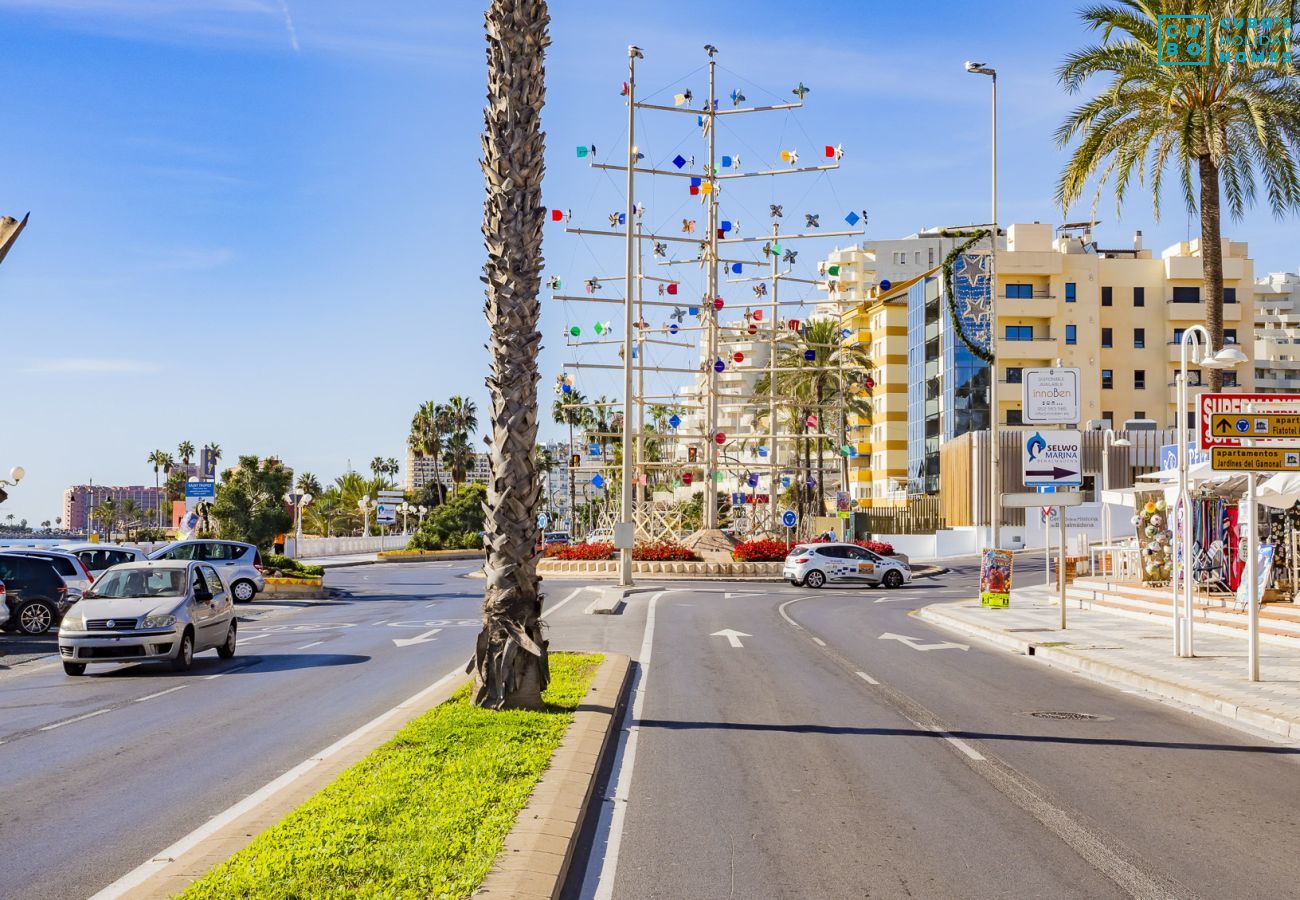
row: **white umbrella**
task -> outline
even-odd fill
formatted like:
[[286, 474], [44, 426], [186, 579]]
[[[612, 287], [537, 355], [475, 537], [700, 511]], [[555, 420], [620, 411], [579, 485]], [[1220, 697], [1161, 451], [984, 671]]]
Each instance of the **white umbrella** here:
[[1258, 486], [1256, 495], [1259, 503], [1266, 506], [1282, 509], [1288, 509], [1300, 501], [1300, 473], [1294, 472], [1281, 472], [1270, 477]]

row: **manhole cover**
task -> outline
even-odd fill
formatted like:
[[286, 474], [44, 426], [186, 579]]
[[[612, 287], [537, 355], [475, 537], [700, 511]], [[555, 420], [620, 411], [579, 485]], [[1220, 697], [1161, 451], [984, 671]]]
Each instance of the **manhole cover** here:
[[1038, 718], [1056, 720], [1104, 720], [1108, 718], [1104, 716], [1079, 712], [1065, 711], [1056, 711], [1040, 710], [1038, 711], [1029, 711], [1027, 715]]

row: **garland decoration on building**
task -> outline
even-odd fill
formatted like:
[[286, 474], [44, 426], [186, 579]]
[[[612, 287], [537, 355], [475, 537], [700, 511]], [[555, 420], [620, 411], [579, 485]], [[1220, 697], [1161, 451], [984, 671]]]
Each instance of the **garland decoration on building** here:
[[[965, 333], [962, 322], [963, 318], [957, 307], [953, 282], [953, 268], [956, 261], [966, 250], [991, 234], [990, 229], [985, 228], [971, 231], [940, 231], [940, 236], [947, 238], [967, 238], [964, 242], [957, 245], [946, 256], [942, 265], [943, 285], [951, 318], [958, 338], [975, 356], [985, 362], [992, 364], [994, 358], [992, 353], [986, 348], [981, 347]], [[995, 293], [990, 284], [990, 297]], [[995, 321], [990, 327], [996, 327]]]

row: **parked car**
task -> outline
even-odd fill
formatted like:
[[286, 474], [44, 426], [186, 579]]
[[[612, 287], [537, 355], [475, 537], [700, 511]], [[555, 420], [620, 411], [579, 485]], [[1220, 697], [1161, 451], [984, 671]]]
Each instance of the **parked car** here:
[[614, 533], [612, 528], [597, 528], [588, 533], [583, 539], [583, 543], [589, 544], [602, 543], [613, 543], [614, 539]]
[[0, 580], [5, 586], [4, 599], [10, 613], [8, 626], [28, 635], [41, 635], [56, 627], [73, 602], [66, 584], [48, 559], [7, 552], [0, 552]]
[[150, 560], [193, 560], [209, 562], [217, 569], [236, 603], [251, 602], [257, 594], [265, 589], [265, 578], [261, 556], [256, 546], [241, 542], [217, 540], [196, 539], [174, 542], [149, 555]]
[[238, 628], [231, 598], [213, 564], [207, 562], [160, 560], [120, 564], [107, 571], [82, 601], [64, 618], [58, 634], [59, 652], [67, 675], [83, 675], [89, 663], [154, 661], [169, 663], [173, 671], [188, 671], [196, 654], [214, 648], [222, 659], [234, 657]]
[[80, 558], [65, 551], [14, 547], [16, 548], [3, 548], [2, 552], [44, 559], [48, 560], [63, 579], [68, 588], [83, 592], [90, 587], [94, 580], [94, 576]]
[[0, 628], [2, 628], [7, 624], [10, 617], [9, 607], [6, 601], [6, 595], [7, 591], [4, 582], [0, 580]]
[[818, 588], [829, 582], [852, 582], [885, 586], [892, 589], [911, 582], [912, 574], [909, 565], [850, 543], [797, 544], [788, 554], [783, 566], [783, 577], [792, 584]]
[[82, 543], [62, 546], [55, 549], [70, 553], [78, 557], [96, 579], [100, 573], [112, 566], [128, 562], [147, 560], [147, 553], [137, 548], [114, 544], [98, 543]]

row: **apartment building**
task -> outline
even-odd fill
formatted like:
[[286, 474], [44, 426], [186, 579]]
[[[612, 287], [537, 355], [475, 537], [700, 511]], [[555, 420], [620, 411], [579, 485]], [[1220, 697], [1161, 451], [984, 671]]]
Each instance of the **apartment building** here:
[[1271, 274], [1257, 280], [1255, 286], [1255, 327], [1253, 356], [1256, 388], [1264, 392], [1300, 393], [1300, 275], [1288, 272]]
[[[408, 492], [420, 491], [429, 483], [433, 481], [435, 476], [435, 460], [431, 457], [417, 457], [412, 449], [408, 446], [406, 456], [406, 474], [404, 489]], [[485, 453], [476, 453], [474, 465], [466, 471], [465, 482], [487, 483], [490, 477], [489, 455]], [[453, 484], [450, 471], [446, 465], [445, 460], [439, 460], [436, 468], [439, 482], [449, 490]]]
[[[63, 506], [63, 528], [78, 529], [87, 527], [87, 515], [98, 505], [111, 498], [119, 507], [127, 500], [133, 501], [145, 512], [144, 519], [151, 522], [165, 495], [165, 488], [150, 486], [114, 486], [85, 484], [71, 486], [64, 491]], [[171, 518], [169, 513], [165, 518]]]

